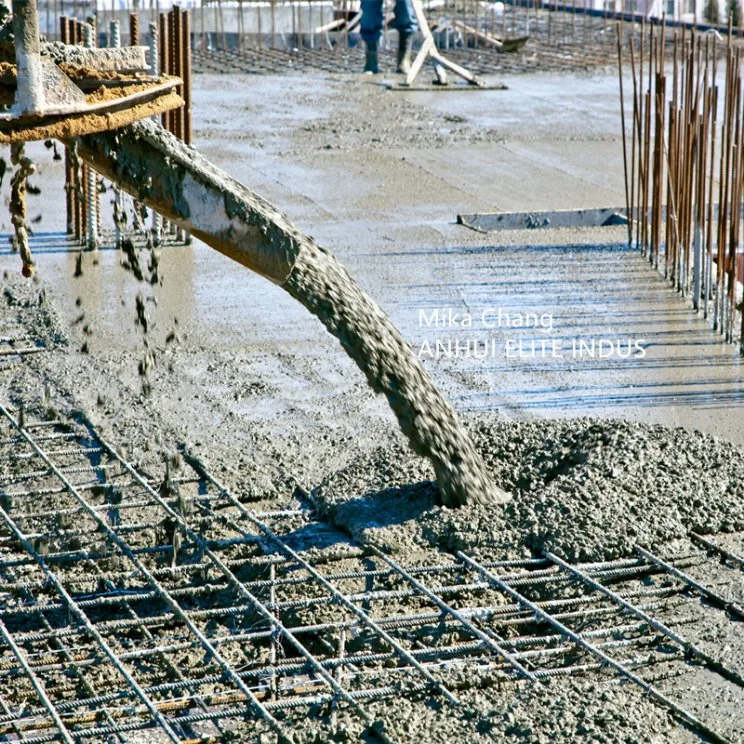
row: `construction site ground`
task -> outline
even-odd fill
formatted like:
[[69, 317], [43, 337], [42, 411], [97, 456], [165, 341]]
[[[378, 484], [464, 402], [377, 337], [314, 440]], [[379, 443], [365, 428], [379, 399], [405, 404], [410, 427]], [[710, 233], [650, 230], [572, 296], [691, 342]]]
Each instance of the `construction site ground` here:
[[[455, 223], [458, 213], [621, 207], [625, 202], [616, 73], [500, 76], [508, 89], [451, 93], [387, 91], [380, 77], [319, 73], [274, 75], [198, 74], [193, 81], [194, 144], [206, 157], [275, 205], [337, 257], [384, 309], [423, 358], [430, 374], [472, 427], [500, 417], [527, 422], [588, 417], [699, 430], [744, 448], [744, 370], [736, 345], [724, 344], [629, 244], [625, 227], [532, 230], [482, 234]], [[158, 471], [164, 450], [188, 449], [245, 502], [285, 506], [298, 498], [312, 504], [320, 485], [364, 457], [401, 442], [391, 412], [320, 324], [281, 290], [200, 243], [165, 248], [160, 259], [161, 286], [143, 288], [121, 264], [123, 256], [110, 245], [84, 255], [77, 273], [78, 249], [65, 237], [63, 167], [42, 144], [28, 148], [39, 169], [40, 195], [28, 197], [38, 281], [20, 278], [20, 261], [7, 244], [0, 249], [4, 277], [3, 324], [41, 351], [7, 363], [0, 371], [4, 403], [31, 418], [85, 421], [132, 460]], [[467, 692], [467, 713], [459, 717], [425, 702], [398, 701], [405, 715], [372, 703], [369, 711], [401, 740], [500, 740], [501, 735], [523, 741], [695, 741], [698, 735], [674, 722], [631, 686], [591, 670], [577, 683], [554, 682], [547, 699], [501, 684], [490, 698]], [[672, 673], [651, 667], [665, 692], [735, 741], [744, 741], [740, 716], [741, 688], [679, 658]], [[727, 615], [683, 591], [655, 612], [736, 669], [744, 656], [743, 635]], [[693, 562], [689, 571], [741, 606], [744, 590], [742, 571]], [[341, 518], [323, 527], [336, 514], [330, 501], [303, 548], [325, 535], [325, 545], [366, 539]], [[135, 325], [135, 296], [147, 297], [148, 348], [156, 353], [146, 396], [138, 364], [145, 354], [141, 326]], [[574, 352], [576, 341], [613, 341], [614, 349], [638, 342], [644, 355], [595, 357]], [[396, 556], [404, 564], [436, 565], [450, 555], [443, 543], [427, 545], [417, 537], [415, 550]], [[494, 341], [487, 359], [447, 354], [440, 349], [487, 338]], [[743, 525], [731, 522], [720, 544], [744, 553]], [[540, 327], [518, 328], [517, 314], [529, 311], [541, 319]], [[675, 543], [669, 554], [701, 556], [699, 546]], [[696, 479], [696, 463], [678, 463], [680, 480]], [[502, 328], [488, 328], [481, 322], [484, 309], [492, 323], [501, 309]], [[561, 353], [545, 352], [541, 340], [560, 341]], [[621, 586], [630, 592], [650, 585], [647, 578]], [[395, 554], [395, 538], [374, 542]], [[482, 560], [517, 558], [479, 551]], [[434, 309], [447, 321], [431, 325]], [[310, 728], [321, 742], [328, 730]], [[7, 215], [1, 232], [11, 232]]]

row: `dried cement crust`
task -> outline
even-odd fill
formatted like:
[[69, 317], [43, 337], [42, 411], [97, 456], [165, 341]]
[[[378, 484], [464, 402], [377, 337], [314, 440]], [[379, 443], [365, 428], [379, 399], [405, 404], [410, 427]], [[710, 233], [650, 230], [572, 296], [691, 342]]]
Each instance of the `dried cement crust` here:
[[[10, 144], [15, 142], [36, 141], [47, 139], [67, 139], [98, 131], [109, 131], [121, 128], [139, 120], [168, 111], [183, 105], [183, 100], [176, 93], [170, 93], [147, 102], [135, 105], [124, 110], [106, 113], [59, 117], [41, 126], [31, 126], [16, 130], [0, 131], [0, 144]], [[92, 102], [105, 100], [99, 97]]]

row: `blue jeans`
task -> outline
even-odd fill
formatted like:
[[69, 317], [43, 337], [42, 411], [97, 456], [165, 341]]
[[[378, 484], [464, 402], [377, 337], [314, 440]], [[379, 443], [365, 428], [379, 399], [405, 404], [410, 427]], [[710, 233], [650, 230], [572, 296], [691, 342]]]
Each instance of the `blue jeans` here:
[[[360, 33], [365, 43], [377, 43], [381, 34], [383, 22], [383, 0], [361, 0], [361, 10], [362, 14], [360, 26]], [[413, 7], [411, 0], [395, 0], [393, 25], [400, 33], [405, 35], [415, 33], [418, 27]]]

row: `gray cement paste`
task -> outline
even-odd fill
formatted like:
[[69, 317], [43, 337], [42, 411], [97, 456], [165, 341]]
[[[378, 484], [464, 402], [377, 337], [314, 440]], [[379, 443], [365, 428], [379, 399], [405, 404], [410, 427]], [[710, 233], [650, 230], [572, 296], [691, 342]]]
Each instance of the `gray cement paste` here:
[[327, 329], [339, 339], [345, 350], [364, 372], [374, 392], [384, 393], [415, 453], [431, 459], [442, 502], [446, 505], [483, 504], [507, 500], [506, 494], [495, 486], [471, 440], [448, 401], [435, 387], [421, 364], [388, 317], [361, 289], [334, 258], [315, 245], [305, 245], [300, 253], [291, 274], [283, 286], [322, 321]]

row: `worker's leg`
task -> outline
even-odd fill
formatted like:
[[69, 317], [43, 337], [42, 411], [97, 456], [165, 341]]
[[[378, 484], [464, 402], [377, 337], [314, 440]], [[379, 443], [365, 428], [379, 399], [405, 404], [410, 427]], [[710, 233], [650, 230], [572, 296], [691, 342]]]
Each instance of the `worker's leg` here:
[[397, 59], [397, 71], [404, 74], [409, 71], [411, 64], [411, 57], [413, 36], [417, 30], [418, 26], [412, 2], [411, 0], [396, 0], [394, 8], [395, 19], [393, 24], [399, 33], [399, 43]]
[[383, 24], [383, 0], [361, 0], [361, 10], [362, 14], [360, 26], [361, 35], [366, 47], [366, 54], [364, 72], [372, 74], [379, 72], [378, 61], [378, 46]]
[[396, 0], [394, 7], [394, 20], [392, 25], [402, 34], [408, 36], [412, 36], [418, 29], [418, 25], [415, 14], [412, 1], [410, 0]]

